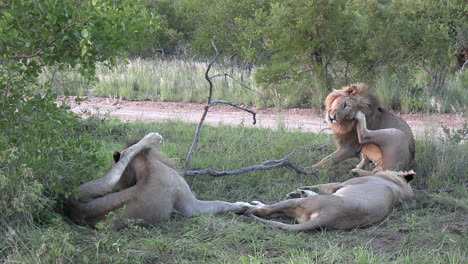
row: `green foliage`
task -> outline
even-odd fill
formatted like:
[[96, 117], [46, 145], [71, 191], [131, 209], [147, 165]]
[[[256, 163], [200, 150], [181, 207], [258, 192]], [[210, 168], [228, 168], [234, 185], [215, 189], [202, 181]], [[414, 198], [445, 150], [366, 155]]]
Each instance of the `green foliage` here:
[[[217, 46], [222, 56], [231, 56], [234, 61], [240, 63], [241, 61], [251, 63], [262, 59], [265, 51], [263, 46], [259, 21], [255, 18], [256, 14], [267, 13], [269, 9], [271, 1], [230, 0], [226, 1], [210, 0], [183, 0], [179, 1], [159, 0], [157, 1], [143, 1], [148, 10], [153, 11], [158, 14], [163, 28], [162, 32], [161, 41], [154, 41], [152, 45], [161, 49], [170, 54], [204, 56], [212, 56], [211, 40], [215, 35]], [[150, 56], [155, 54], [155, 49], [153, 52], [145, 55]]]
[[[465, 49], [468, 45], [467, 24], [467, 9], [463, 1], [444, 1], [424, 0], [410, 1], [304, 0], [282, 1], [251, 1], [187, 0], [173, 1], [165, 0], [145, 1], [143, 10], [134, 12], [142, 15], [146, 22], [143, 32], [133, 44], [126, 46], [130, 56], [151, 57], [176, 57], [175, 63], [181, 63], [181, 76], [185, 71], [186, 61], [180, 62], [181, 57], [197, 64], [202, 59], [213, 56], [211, 37], [216, 36], [216, 44], [226, 66], [255, 76], [254, 86], [273, 100], [260, 106], [297, 107], [323, 107], [323, 99], [331, 90], [355, 82], [366, 82], [377, 89], [385, 102], [390, 108], [406, 112], [421, 111], [457, 112], [466, 110], [467, 98], [463, 90], [467, 85], [466, 74], [457, 73], [465, 59]], [[120, 90], [119, 94], [126, 97], [154, 100], [164, 92], [164, 100], [187, 101], [197, 101], [200, 93], [184, 86], [201, 86], [198, 79], [188, 79], [192, 84], [184, 85], [184, 78], [167, 81], [161, 84], [154, 77], [154, 70], [149, 70], [147, 75], [131, 72], [125, 83], [80, 84], [81, 89], [75, 93], [82, 94], [89, 90], [101, 90], [100, 95], [115, 96], [114, 90]], [[93, 30], [80, 24], [69, 29], [77, 28], [80, 43], [84, 38], [81, 33], [88, 37], [94, 38]], [[53, 77], [57, 71], [62, 75], [70, 73], [59, 69], [64, 65], [54, 65]], [[73, 85], [62, 81], [61, 90], [67, 91]], [[81, 56], [74, 67], [79, 70], [83, 67]], [[118, 35], [117, 44], [124, 40]], [[105, 65], [113, 61], [105, 61], [100, 65]], [[240, 101], [247, 101], [240, 94]], [[91, 65], [84, 62], [87, 69]], [[155, 70], [164, 72], [165, 68]], [[74, 75], [71, 81], [77, 81]], [[61, 80], [57, 75], [56, 82]]]
[[[193, 48], [205, 56], [211, 56], [212, 52], [211, 43], [212, 36], [216, 37], [217, 46], [221, 53], [227, 55], [236, 54], [251, 62], [255, 62], [257, 52], [261, 51], [261, 37], [258, 33], [254, 31], [253, 25], [248, 24], [253, 21], [255, 13], [267, 10], [271, 1], [262, 0], [258, 1], [243, 0], [213, 1], [198, 1], [191, 1], [196, 2], [199, 9], [200, 7], [199, 17], [195, 18], [196, 28], [193, 34]], [[243, 30], [247, 28], [250, 30]]]
[[57, 201], [69, 194], [71, 190], [83, 177], [87, 179], [94, 175], [95, 169], [102, 166], [103, 162], [98, 153], [99, 144], [91, 140], [89, 136], [77, 133], [75, 127], [79, 119], [66, 111], [66, 107], [56, 105], [57, 96], [44, 86], [37, 86], [37, 78], [46, 66], [55, 66], [60, 69], [77, 68], [88, 80], [94, 77], [96, 61], [108, 66], [113, 65], [116, 57], [125, 54], [125, 50], [133, 46], [139, 38], [145, 38], [157, 29], [152, 16], [135, 1], [113, 1], [101, 0], [80, 2], [70, 0], [60, 1], [47, 0], [43, 1], [25, 1], [15, 0], [1, 2], [0, 7], [0, 125], [3, 130], [0, 140], [0, 176], [2, 180], [0, 193], [2, 217], [9, 221], [25, 219], [47, 220], [52, 212], [50, 208], [58, 208]]
[[8, 119], [0, 119], [0, 126], [4, 128], [0, 143], [0, 175], [2, 179], [0, 197], [3, 216], [9, 219], [20, 217], [36, 217], [56, 207], [56, 202], [70, 193], [73, 187], [85, 178], [89, 180], [96, 170], [105, 164], [98, 154], [99, 144], [95, 142], [87, 135], [76, 133], [74, 128], [79, 118], [65, 111], [63, 107], [57, 107], [54, 102], [55, 96], [47, 92], [45, 96], [36, 95], [26, 102], [15, 98], [9, 98], [7, 107], [3, 109], [3, 113]]
[[[35, 77], [41, 70], [41, 66], [60, 63], [65, 67], [79, 65], [81, 73], [92, 76], [95, 68], [95, 62], [100, 61], [112, 65], [112, 58], [121, 54], [126, 49], [131, 48], [137, 38], [144, 39], [146, 34], [154, 28], [148, 13], [133, 1], [109, 1], [105, 0], [78, 2], [72, 0], [58, 1], [46, 0], [48, 1], [12, 1], [3, 7], [0, 17], [0, 29], [1, 75], [6, 75], [10, 78], [20, 75], [24, 78]], [[2, 78], [2, 86], [5, 85], [6, 80]]]
[[[267, 89], [275, 89], [280, 84], [299, 83], [309, 84], [308, 79], [312, 76], [321, 80], [323, 93], [346, 84], [357, 81], [367, 82], [372, 86], [379, 83], [378, 77], [381, 73], [397, 76], [398, 84], [406, 94], [406, 102], [402, 102], [401, 98], [385, 98], [396, 108], [406, 110], [419, 110], [428, 108], [424, 102], [430, 100], [432, 96], [439, 97], [439, 91], [446, 91], [447, 72], [452, 69], [461, 48], [467, 46], [466, 27], [468, 23], [466, 6], [460, 1], [449, 1], [445, 2], [425, 0], [417, 1], [372, 1], [296, 0], [273, 4], [270, 15], [263, 26], [263, 31], [266, 48], [272, 55], [257, 73], [256, 80]], [[414, 85], [411, 81], [420, 70], [424, 70], [430, 76], [420, 92], [405, 87]], [[315, 93], [303, 90], [310, 97], [316, 97]]]
[[455, 130], [444, 127], [442, 135], [437, 136], [433, 128], [427, 128], [424, 135], [420, 140], [416, 142], [416, 157], [415, 162], [416, 166], [415, 170], [418, 174], [417, 181], [422, 186], [432, 191], [439, 189], [450, 189], [454, 192], [453, 196], [458, 197], [463, 197], [467, 191], [464, 187], [466, 183], [466, 175], [468, 175], [468, 169], [465, 165], [468, 151], [468, 144], [466, 140], [468, 128], [466, 121], [463, 127]]

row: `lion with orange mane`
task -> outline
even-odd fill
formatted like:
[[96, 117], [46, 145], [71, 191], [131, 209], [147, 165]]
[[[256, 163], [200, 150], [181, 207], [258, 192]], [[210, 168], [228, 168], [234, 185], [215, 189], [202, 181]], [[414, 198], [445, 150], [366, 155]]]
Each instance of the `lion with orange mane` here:
[[384, 170], [407, 170], [412, 168], [414, 162], [415, 144], [412, 131], [406, 122], [401, 118], [383, 108], [376, 94], [363, 83], [357, 83], [332, 92], [325, 99], [326, 111], [325, 118], [333, 131], [336, 142], [338, 146], [337, 150], [312, 167], [321, 167], [330, 162], [337, 163], [350, 158], [361, 156], [361, 161], [355, 168], [360, 169], [371, 161], [375, 166], [375, 171]]

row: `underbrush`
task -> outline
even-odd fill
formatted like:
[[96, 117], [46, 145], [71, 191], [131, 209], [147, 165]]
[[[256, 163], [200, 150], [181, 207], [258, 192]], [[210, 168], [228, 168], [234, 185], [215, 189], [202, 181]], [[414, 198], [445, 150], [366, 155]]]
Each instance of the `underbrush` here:
[[[187, 218], [175, 215], [169, 220], [148, 229], [135, 226], [119, 231], [112, 230], [108, 224], [103, 224], [97, 229], [73, 225], [61, 215], [58, 206], [42, 206], [41, 198], [56, 202], [61, 197], [54, 194], [54, 188], [70, 190], [72, 184], [99, 176], [112, 166], [112, 151], [122, 149], [127, 138], [140, 138], [149, 132], [159, 132], [164, 138], [161, 150], [178, 164], [183, 165], [195, 131], [195, 125], [172, 121], [159, 123], [126, 122], [93, 117], [86, 120], [78, 120], [65, 130], [56, 133], [67, 133], [67, 140], [74, 140], [75, 144], [63, 144], [69, 141], [50, 142], [48, 147], [61, 145], [66, 159], [47, 159], [47, 173], [38, 174], [21, 154], [42, 143], [29, 138], [30, 143], [18, 144], [16, 154], [12, 155], [11, 144], [5, 150], [1, 144], [0, 174], [2, 178], [0, 196], [18, 189], [17, 197], [11, 196], [10, 202], [29, 193], [38, 199], [22, 199], [24, 213], [0, 218], [0, 261], [7, 263], [306, 263], [466, 263], [468, 202], [466, 156], [468, 143], [448, 137], [443, 140], [430, 134], [417, 139], [416, 172], [417, 176], [413, 185], [416, 190], [416, 198], [396, 209], [382, 222], [367, 228], [344, 231], [322, 230], [298, 233], [286, 232], [257, 223], [248, 218], [228, 213]], [[296, 149], [296, 154], [289, 160], [306, 169], [334, 150], [334, 143], [329, 135], [219, 125], [215, 127], [204, 126], [198, 147], [195, 152], [189, 169], [202, 169], [229, 170], [261, 163], [266, 160], [281, 158]], [[336, 168], [325, 168], [313, 176], [299, 175], [289, 169], [251, 172], [235, 176], [215, 177], [205, 176], [185, 177], [199, 199], [220, 199], [234, 202], [258, 200], [268, 203], [284, 199], [285, 194], [298, 187], [311, 184], [346, 180], [352, 176], [348, 172], [358, 162], [356, 158]], [[48, 184], [62, 179], [54, 177], [59, 173], [66, 173], [75, 180], [60, 182], [62, 186]], [[10, 210], [12, 203], [5, 204], [2, 196], [1, 211]], [[43, 186], [35, 193], [34, 181]], [[44, 153], [47, 147], [37, 149]], [[33, 189], [22, 188], [21, 184], [28, 186]]]

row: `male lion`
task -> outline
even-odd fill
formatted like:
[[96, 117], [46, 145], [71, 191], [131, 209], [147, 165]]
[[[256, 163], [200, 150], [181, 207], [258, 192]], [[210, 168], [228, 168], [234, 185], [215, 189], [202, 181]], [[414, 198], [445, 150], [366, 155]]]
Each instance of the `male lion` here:
[[[338, 149], [334, 152], [312, 167], [320, 167], [330, 162], [337, 163], [353, 157], [358, 157], [361, 152], [363, 158], [356, 168], [360, 169], [370, 161], [374, 163], [376, 170], [407, 170], [412, 168], [414, 160], [415, 148], [415, 144], [412, 132], [407, 123], [399, 117], [389, 112], [382, 107], [377, 96], [363, 82], [345, 87], [341, 90], [335, 90], [328, 95], [325, 101], [326, 109], [326, 113], [325, 118], [333, 131], [335, 139], [338, 145]], [[363, 137], [359, 137], [357, 127], [358, 121], [356, 117], [358, 110], [364, 114], [363, 125], [366, 131], [389, 129], [395, 129], [401, 131], [402, 135], [387, 137], [374, 137], [371, 139]], [[383, 146], [395, 145], [399, 145], [402, 151], [399, 155], [398, 160], [382, 151]]]
[[[261, 222], [273, 225], [282, 229], [292, 231], [302, 231], [320, 228], [349, 229], [370, 225], [382, 220], [395, 206], [413, 197], [413, 192], [408, 182], [413, 178], [414, 172], [377, 171], [370, 176], [364, 176], [370, 172], [359, 170], [354, 171], [362, 177], [357, 177], [341, 183], [332, 183], [303, 187], [289, 194], [292, 199], [286, 200], [270, 205], [266, 205], [259, 202], [251, 202], [255, 206], [247, 209], [246, 214]], [[295, 218], [298, 224], [287, 224], [271, 220], [265, 220], [257, 216], [283, 217], [283, 216]], [[324, 194], [318, 195], [313, 191], [317, 191]]]
[[[125, 206], [125, 213], [128, 218], [141, 220], [141, 225], [149, 225], [158, 223], [168, 218], [173, 211], [187, 217], [197, 216], [203, 213], [213, 213], [225, 211], [238, 211], [250, 205], [242, 202], [232, 203], [221, 201], [201, 201], [196, 198], [185, 181], [161, 155], [158, 151], [152, 148], [161, 142], [162, 138], [158, 133], [150, 133], [137, 143], [129, 147], [122, 152], [113, 155], [116, 163], [104, 177], [83, 184], [78, 187], [79, 191], [77, 195], [71, 195], [67, 201], [65, 213], [75, 222], [84, 222], [90, 225], [94, 225], [98, 222], [105, 219], [107, 214], [112, 211]], [[115, 223], [116, 228], [126, 227], [122, 218]], [[122, 189], [117, 192], [111, 192], [118, 182]]]

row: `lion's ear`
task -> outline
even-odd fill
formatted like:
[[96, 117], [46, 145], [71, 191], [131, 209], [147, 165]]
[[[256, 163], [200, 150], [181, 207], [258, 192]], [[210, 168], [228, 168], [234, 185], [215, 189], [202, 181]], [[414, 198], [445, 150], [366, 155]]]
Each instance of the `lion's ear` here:
[[358, 93], [358, 89], [356, 85], [353, 85], [346, 87], [342, 90], [345, 92], [349, 94], [350, 95], [354, 96]]
[[414, 176], [416, 173], [412, 170], [407, 172], [403, 175], [403, 176], [406, 181], [407, 182], [411, 182], [409, 181], [413, 180]]
[[120, 152], [116, 151], [113, 153], [113, 158], [115, 163], [116, 163], [120, 160], [121, 154]]

